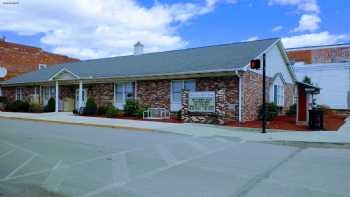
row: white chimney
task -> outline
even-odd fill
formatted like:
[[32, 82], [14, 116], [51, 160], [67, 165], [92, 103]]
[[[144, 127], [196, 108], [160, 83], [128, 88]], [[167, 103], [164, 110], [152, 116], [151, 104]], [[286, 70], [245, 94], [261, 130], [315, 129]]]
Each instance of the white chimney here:
[[143, 43], [142, 45], [140, 41], [139, 41], [135, 44], [134, 45], [134, 55], [138, 55], [143, 54], [143, 46], [144, 48]]

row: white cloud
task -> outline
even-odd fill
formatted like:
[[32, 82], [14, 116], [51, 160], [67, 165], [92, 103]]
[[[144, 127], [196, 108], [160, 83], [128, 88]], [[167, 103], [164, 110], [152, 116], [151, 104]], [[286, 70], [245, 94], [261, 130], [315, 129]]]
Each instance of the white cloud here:
[[275, 32], [281, 31], [283, 28], [283, 26], [276, 26], [274, 27], [273, 27], [272, 31]]
[[299, 11], [317, 13], [321, 12], [320, 11], [319, 7], [316, 0], [270, 0], [269, 3], [269, 5], [273, 5], [292, 6], [296, 6]]
[[302, 15], [299, 21], [299, 25], [292, 31], [295, 32], [299, 32], [310, 31], [312, 32], [318, 29], [319, 29], [319, 24], [321, 21], [321, 19], [316, 15], [309, 14], [306, 14]]
[[139, 40], [145, 45], [145, 52], [149, 51], [168, 50], [183, 47], [188, 43], [176, 33], [176, 27], [180, 24], [196, 17], [213, 11], [218, 3], [233, 3], [236, 1], [228, 0], [206, 0], [202, 2], [167, 4], [156, 2], [150, 7], [145, 7], [141, 5], [135, 0], [63, 0], [57, 1], [30, 0], [26, 1], [20, 1], [19, 5], [13, 6], [0, 6], [0, 30], [17, 32], [20, 35], [31, 35], [42, 34], [41, 43], [47, 45], [55, 52], [64, 54], [84, 59], [112, 56], [131, 53], [133, 44]]
[[290, 48], [306, 46], [325, 45], [330, 44], [334, 44], [345, 41], [348, 37], [349, 36], [343, 34], [341, 35], [330, 34], [329, 32], [325, 31], [323, 32], [317, 33], [305, 34], [294, 36], [293, 36], [282, 38], [283, 43], [286, 48]]
[[242, 41], [254, 41], [259, 39], [259, 37], [258, 36], [254, 36], [247, 39]]

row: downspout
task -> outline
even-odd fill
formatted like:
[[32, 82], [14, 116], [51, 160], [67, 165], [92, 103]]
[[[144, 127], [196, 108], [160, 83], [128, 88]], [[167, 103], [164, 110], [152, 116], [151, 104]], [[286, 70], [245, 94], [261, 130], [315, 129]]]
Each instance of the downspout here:
[[242, 122], [242, 81], [243, 81], [241, 76], [240, 76], [238, 71], [236, 70], [235, 72], [237, 76], [239, 79], [239, 97], [238, 95], [239, 103], [239, 122]]

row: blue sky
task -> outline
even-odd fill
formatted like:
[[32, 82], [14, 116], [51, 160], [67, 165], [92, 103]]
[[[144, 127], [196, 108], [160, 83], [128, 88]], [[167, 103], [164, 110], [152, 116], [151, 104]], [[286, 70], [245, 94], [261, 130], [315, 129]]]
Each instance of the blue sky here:
[[[58, 2], [39, 0], [0, 0], [0, 35], [4, 35], [10, 41], [41, 47], [49, 51], [83, 59], [87, 59], [129, 54], [133, 52], [132, 45], [139, 40], [145, 45], [146, 52], [160, 51], [225, 43], [276, 37], [281, 37], [285, 47], [295, 47], [350, 42], [350, 21], [350, 1], [346, 0], [205, 0], [182, 1], [178, 0], [63, 0]], [[18, 4], [6, 4], [10, 2], [18, 2]]]

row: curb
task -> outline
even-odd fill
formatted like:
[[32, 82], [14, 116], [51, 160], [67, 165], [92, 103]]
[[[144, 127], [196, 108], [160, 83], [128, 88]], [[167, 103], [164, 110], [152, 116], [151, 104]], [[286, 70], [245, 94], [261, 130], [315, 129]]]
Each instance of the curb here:
[[107, 125], [91, 123], [74, 122], [60, 121], [52, 120], [38, 119], [34, 118], [18, 117], [14, 117], [0, 116], [0, 118], [5, 119], [16, 120], [20, 120], [38, 122], [42, 122], [60, 124], [76, 125], [85, 126], [89, 126], [101, 128], [108, 128], [121, 129], [136, 130], [140, 131], [151, 132], [155, 131], [155, 129], [144, 128], [136, 127], [123, 126], [111, 125]]

